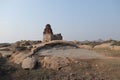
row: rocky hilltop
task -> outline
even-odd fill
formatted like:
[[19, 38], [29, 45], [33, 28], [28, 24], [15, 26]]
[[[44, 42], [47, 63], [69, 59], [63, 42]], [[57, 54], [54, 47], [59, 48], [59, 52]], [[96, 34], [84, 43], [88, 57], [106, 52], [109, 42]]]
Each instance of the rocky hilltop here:
[[120, 58], [119, 60], [120, 54], [120, 42], [112, 40], [112, 41], [92, 42], [86, 41], [88, 42], [72, 41], [68, 41], [62, 40], [62, 38], [61, 34], [54, 34], [53, 32], [50, 24], [47, 24], [43, 32], [43, 41], [28, 41], [24, 40], [9, 44], [10, 43], [6, 43], [0, 44], [0, 80], [119, 80], [120, 78], [119, 74], [120, 72]]

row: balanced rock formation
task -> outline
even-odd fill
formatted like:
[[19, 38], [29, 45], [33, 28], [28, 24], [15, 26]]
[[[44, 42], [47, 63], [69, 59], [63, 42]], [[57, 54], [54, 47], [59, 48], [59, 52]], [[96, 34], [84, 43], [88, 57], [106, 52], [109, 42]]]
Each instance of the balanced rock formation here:
[[51, 28], [51, 25], [49, 24], [47, 24], [44, 30], [43, 35], [43, 42], [48, 42], [54, 40], [62, 40], [62, 35], [60, 34], [53, 34], [53, 32]]

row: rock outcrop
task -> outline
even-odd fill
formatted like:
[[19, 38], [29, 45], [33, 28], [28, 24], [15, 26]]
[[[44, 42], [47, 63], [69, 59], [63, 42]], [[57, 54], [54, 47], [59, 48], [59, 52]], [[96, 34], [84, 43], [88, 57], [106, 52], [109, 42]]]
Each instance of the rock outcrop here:
[[51, 47], [51, 48], [56, 45], [69, 46], [73, 47], [74, 48], [78, 48], [80, 47], [70, 42], [62, 40], [54, 40], [56, 41], [52, 41], [44, 43], [38, 45], [32, 46], [35, 47], [35, 46], [37, 47], [32, 49], [33, 54], [44, 48]]
[[57, 70], [61, 69], [69, 65], [70, 63], [70, 59], [69, 59], [65, 57], [50, 56], [46, 57], [48, 56], [44, 57], [44, 58], [41, 62], [41, 63], [44, 68]]
[[21, 64], [23, 61], [23, 60], [32, 55], [32, 53], [25, 53], [21, 52], [17, 54], [13, 54], [11, 58], [11, 62], [13, 62], [17, 64]]

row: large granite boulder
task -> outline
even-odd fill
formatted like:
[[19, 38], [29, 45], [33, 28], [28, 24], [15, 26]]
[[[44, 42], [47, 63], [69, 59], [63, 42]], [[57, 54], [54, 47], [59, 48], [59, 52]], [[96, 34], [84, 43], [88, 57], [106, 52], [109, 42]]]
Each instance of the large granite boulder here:
[[31, 56], [33, 57], [28, 57], [23, 60], [22, 64], [22, 68], [25, 69], [33, 69], [35, 66], [37, 61], [35, 57]]

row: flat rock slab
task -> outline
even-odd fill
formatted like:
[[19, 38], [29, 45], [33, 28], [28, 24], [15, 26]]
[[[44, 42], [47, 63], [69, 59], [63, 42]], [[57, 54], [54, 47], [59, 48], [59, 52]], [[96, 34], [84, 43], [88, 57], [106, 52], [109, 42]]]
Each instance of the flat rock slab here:
[[67, 49], [63, 48], [65, 49], [53, 48], [51, 49], [45, 49], [47, 50], [43, 49], [45, 50], [40, 50], [40, 51], [36, 53], [39, 55], [53, 55], [51, 56], [55, 55], [53, 56], [63, 57], [67, 57], [81, 59], [102, 59], [107, 58], [103, 55], [101, 55], [95, 52], [89, 50], [81, 49], [76, 49], [78, 48], [74, 49]]

